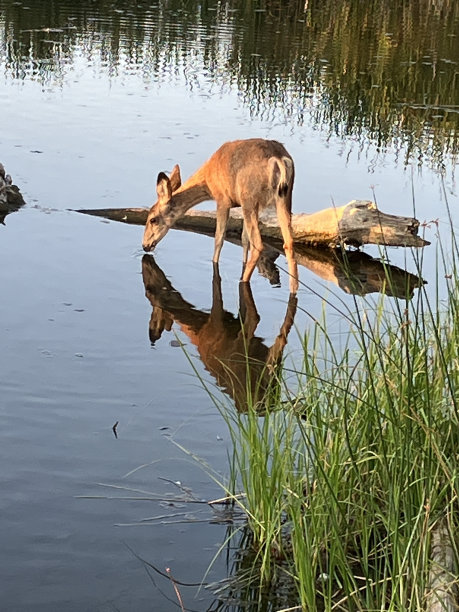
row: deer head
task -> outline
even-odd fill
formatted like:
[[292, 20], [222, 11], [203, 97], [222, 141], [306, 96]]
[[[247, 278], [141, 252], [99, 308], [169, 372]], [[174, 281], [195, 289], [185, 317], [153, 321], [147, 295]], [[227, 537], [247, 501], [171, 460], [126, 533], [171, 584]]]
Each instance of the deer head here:
[[163, 172], [159, 173], [157, 179], [157, 201], [151, 208], [148, 214], [142, 244], [144, 251], [148, 252], [154, 249], [156, 245], [168, 232], [174, 221], [174, 216], [171, 212], [173, 207], [173, 202], [172, 198], [173, 194], [181, 185], [180, 167], [176, 164], [169, 177]]

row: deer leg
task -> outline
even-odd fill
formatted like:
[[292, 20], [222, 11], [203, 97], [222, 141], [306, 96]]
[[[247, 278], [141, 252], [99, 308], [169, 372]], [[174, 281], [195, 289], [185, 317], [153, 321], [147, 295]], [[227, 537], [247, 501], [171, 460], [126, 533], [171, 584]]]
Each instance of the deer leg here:
[[241, 280], [243, 282], [247, 282], [249, 281], [263, 249], [263, 244], [258, 225], [258, 208], [248, 211], [243, 210], [244, 224], [250, 243], [250, 257], [243, 269]]
[[276, 205], [277, 215], [284, 242], [283, 246], [287, 260], [289, 273], [290, 277], [289, 282], [291, 294], [296, 294], [298, 290], [298, 271], [297, 264], [294, 257], [293, 238], [291, 228], [291, 215], [284, 200], [278, 199]]
[[242, 236], [241, 237], [243, 252], [243, 268], [245, 268], [247, 261], [248, 258], [250, 241], [245, 222], [243, 224]]
[[229, 216], [230, 208], [226, 206], [221, 206], [217, 205], [216, 218], [215, 244], [214, 249], [213, 262], [216, 263], [219, 261], [220, 253], [224, 242], [227, 224]]

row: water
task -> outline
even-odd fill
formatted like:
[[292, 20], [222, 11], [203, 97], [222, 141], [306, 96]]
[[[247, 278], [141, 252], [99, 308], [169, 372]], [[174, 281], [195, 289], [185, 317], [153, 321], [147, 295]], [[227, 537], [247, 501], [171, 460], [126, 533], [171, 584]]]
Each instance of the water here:
[[[149, 334], [152, 306], [146, 297], [142, 275], [141, 228], [76, 214], [73, 209], [146, 206], [154, 201], [156, 174], [180, 162], [183, 178], [190, 174], [225, 140], [256, 135], [282, 140], [296, 161], [295, 212], [310, 212], [354, 199], [377, 199], [382, 211], [411, 216], [415, 194], [416, 216], [422, 221], [438, 217], [446, 228], [445, 196], [456, 220], [458, 203], [454, 172], [457, 149], [457, 5], [449, 2], [423, 2], [410, 10], [397, 2], [383, 12], [373, 3], [308, 2], [283, 8], [278, 3], [169, 3], [35, 2], [30, 4], [0, 1], [0, 158], [23, 194], [28, 206], [6, 218], [0, 241], [1, 430], [1, 608], [9, 610], [176, 610], [176, 596], [169, 580], [144, 568], [142, 558], [185, 583], [200, 583], [226, 535], [226, 526], [207, 523], [213, 515], [206, 505], [115, 498], [146, 497], [145, 490], [166, 500], [185, 496], [182, 485], [204, 500], [222, 495], [201, 464], [194, 462], [174, 441], [226, 476], [229, 441], [225, 424], [195, 376], [177, 340], [183, 341], [196, 369], [211, 385], [216, 382], [176, 312], [171, 333], [165, 329], [152, 347]], [[208, 315], [212, 305], [212, 239], [184, 232], [170, 232], [155, 252], [155, 263], [187, 304], [195, 325]], [[254, 303], [261, 319], [254, 335], [271, 347], [285, 318], [289, 283], [281, 270], [282, 288], [271, 287], [266, 279], [254, 274], [252, 285]], [[228, 321], [237, 319], [241, 249], [228, 242], [221, 254], [221, 290]], [[340, 291], [302, 267], [302, 288], [295, 323], [300, 331], [309, 323], [304, 311], [320, 313], [321, 303], [308, 289]], [[214, 597], [204, 589], [180, 587], [188, 608], [208, 610]], [[414, 263], [403, 249], [391, 249], [392, 263], [415, 271]], [[216, 560], [205, 581], [219, 580], [227, 574], [224, 555]], [[337, 334], [346, 326], [335, 314], [331, 322]], [[289, 349], [294, 354], [299, 342], [291, 333]], [[427, 238], [435, 241], [435, 227], [427, 230]], [[435, 268], [427, 257], [426, 276]], [[339, 293], [350, 305], [353, 298]], [[364, 251], [377, 255], [375, 246]]]

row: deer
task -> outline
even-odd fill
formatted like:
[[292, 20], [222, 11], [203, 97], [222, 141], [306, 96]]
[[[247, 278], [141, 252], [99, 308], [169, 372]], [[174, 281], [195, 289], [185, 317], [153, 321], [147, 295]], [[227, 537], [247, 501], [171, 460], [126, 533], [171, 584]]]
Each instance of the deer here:
[[216, 225], [213, 263], [218, 264], [225, 236], [230, 210], [234, 207], [241, 207], [243, 219], [242, 243], [243, 249], [243, 264], [241, 282], [249, 282], [264, 246], [258, 225], [259, 211], [269, 207], [275, 207], [284, 243], [283, 247], [288, 265], [290, 293], [295, 295], [298, 290], [298, 273], [294, 253], [291, 220], [292, 193], [294, 180], [294, 162], [284, 146], [276, 141], [257, 138], [226, 142], [182, 185], [179, 165], [175, 165], [170, 175], [160, 171], [157, 178], [157, 202], [149, 209], [144, 232], [142, 245], [145, 252], [150, 252], [167, 233], [177, 219], [183, 216], [189, 209], [206, 200], [216, 200]]

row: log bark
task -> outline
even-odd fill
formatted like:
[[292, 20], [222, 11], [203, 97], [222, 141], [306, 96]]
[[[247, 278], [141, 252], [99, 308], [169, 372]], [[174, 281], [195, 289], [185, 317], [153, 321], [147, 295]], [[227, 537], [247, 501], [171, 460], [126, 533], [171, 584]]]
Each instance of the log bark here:
[[[419, 221], [411, 217], [390, 215], [379, 211], [373, 202], [354, 200], [343, 206], [325, 209], [311, 214], [292, 214], [292, 229], [295, 242], [308, 245], [334, 247], [341, 245], [359, 246], [370, 243], [388, 246], [423, 247], [431, 243], [418, 236]], [[215, 211], [204, 211], [192, 209], [175, 222], [174, 228], [206, 233], [215, 232]], [[148, 209], [132, 208], [119, 209], [79, 210], [78, 212], [107, 218], [127, 223], [143, 225], [146, 221]], [[263, 211], [258, 220], [262, 237], [280, 240], [282, 239], [275, 212]], [[239, 207], [231, 210], [228, 226], [228, 235], [240, 235], [242, 228], [242, 215]]]
[[[388, 295], [404, 299], [412, 297], [415, 289], [423, 285], [425, 281], [421, 278], [386, 262], [382, 262], [362, 252], [326, 247], [322, 241], [318, 244], [323, 248], [317, 248], [306, 241], [300, 242], [301, 234], [299, 229], [304, 229], [303, 217], [317, 218], [330, 211], [322, 211], [312, 215], [293, 215], [294, 234], [296, 238], [295, 251], [295, 258], [297, 262], [325, 280], [333, 282], [345, 292], [351, 294], [365, 295], [370, 293], [383, 291]], [[264, 240], [264, 248], [257, 266], [260, 274], [268, 279], [273, 285], [280, 284], [279, 271], [275, 263], [278, 256], [284, 252], [279, 229], [272, 218], [273, 232], [265, 231], [266, 224], [261, 227]], [[191, 211], [176, 223], [176, 228], [213, 237], [215, 230], [215, 212]], [[139, 208], [119, 209], [80, 210], [80, 212], [130, 224], [145, 225], [148, 210]], [[234, 244], [241, 245], [241, 236], [242, 220], [232, 212], [226, 239]], [[409, 246], [423, 246], [429, 243], [419, 238], [416, 242]], [[408, 226], [407, 218], [395, 217], [396, 220], [404, 219], [403, 223]], [[369, 236], [376, 240], [377, 236], [375, 232]], [[408, 218], [409, 223], [418, 222]], [[317, 231], [312, 235], [317, 238]], [[412, 235], [413, 240], [418, 237]]]
[[456, 584], [457, 580], [457, 574], [455, 560], [454, 549], [448, 527], [447, 520], [443, 518], [433, 529], [431, 535], [431, 567], [429, 575], [429, 582], [426, 597], [426, 608], [427, 612], [455, 612], [459, 609]]

